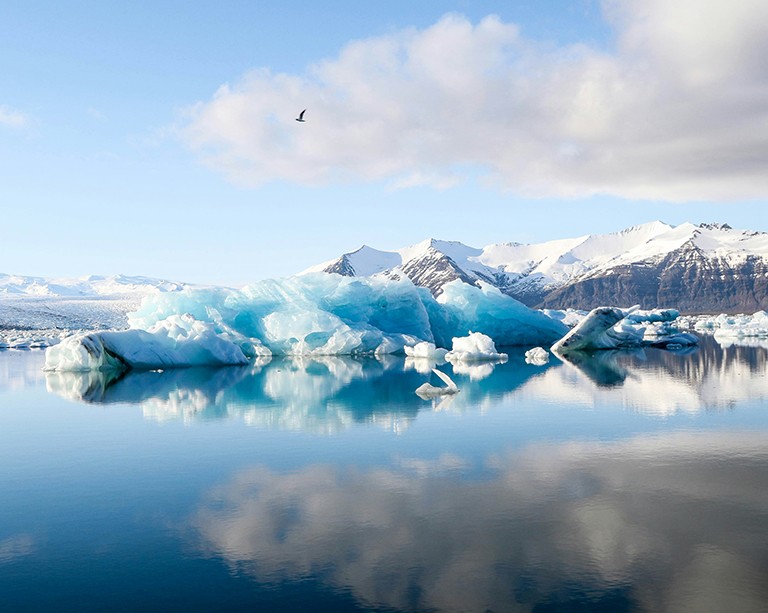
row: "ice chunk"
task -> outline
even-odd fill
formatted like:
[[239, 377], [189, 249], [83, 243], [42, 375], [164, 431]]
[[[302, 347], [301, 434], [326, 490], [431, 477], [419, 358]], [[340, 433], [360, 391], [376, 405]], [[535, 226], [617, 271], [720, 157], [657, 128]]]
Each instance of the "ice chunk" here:
[[529, 364], [538, 365], [543, 365], [549, 363], [549, 352], [541, 347], [536, 347], [529, 350], [525, 352], [525, 362]]
[[468, 336], [464, 337], [453, 337], [453, 349], [445, 355], [445, 359], [451, 362], [495, 360], [506, 360], [507, 354], [497, 352], [494, 341], [488, 336], [478, 332], [470, 332]]
[[768, 314], [764, 311], [759, 311], [751, 315], [736, 315], [732, 316], [721, 314], [714, 319], [715, 337], [719, 339], [726, 338], [763, 337], [768, 336]]
[[691, 347], [698, 344], [698, 338], [693, 334], [685, 332], [679, 332], [667, 335], [661, 336], [654, 340], [651, 340], [650, 345], [654, 347], [669, 349], [687, 347]]
[[422, 384], [415, 392], [418, 395], [423, 398], [428, 398], [436, 396], [457, 394], [459, 390], [455, 383], [448, 375], [437, 369], [432, 368], [432, 372], [440, 378], [446, 385], [445, 387], [437, 387], [427, 383]]
[[169, 317], [146, 330], [129, 330], [118, 332], [97, 332], [70, 337], [47, 350], [45, 369], [51, 371], [123, 370], [131, 368], [150, 369], [172, 366], [223, 365], [248, 364], [247, 353], [253, 356], [259, 353], [258, 344], [252, 343], [244, 350], [245, 343], [238, 344], [217, 334], [213, 326], [186, 315]]
[[630, 326], [616, 327], [631, 311], [614, 307], [598, 307], [590, 312], [580, 323], [561, 339], [552, 346], [553, 353], [565, 354], [572, 351], [581, 351], [597, 349], [610, 349], [624, 346], [641, 345], [644, 331]]
[[443, 348], [437, 348], [434, 343], [424, 342], [420, 342], [413, 346], [405, 346], [404, 349], [406, 356], [414, 358], [425, 358], [437, 360], [443, 359], [448, 351]]

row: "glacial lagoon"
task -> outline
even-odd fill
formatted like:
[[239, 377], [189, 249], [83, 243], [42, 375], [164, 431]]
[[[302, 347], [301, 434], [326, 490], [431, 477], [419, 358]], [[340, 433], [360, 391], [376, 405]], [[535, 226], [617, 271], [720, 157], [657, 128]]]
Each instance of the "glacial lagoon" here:
[[461, 391], [454, 396], [422, 400], [413, 391], [427, 381], [438, 384], [429, 362], [393, 356], [376, 359], [320, 358], [258, 360], [249, 366], [140, 372], [112, 378], [98, 373], [44, 373], [42, 351], [0, 351], [0, 596], [4, 610], [96, 610], [469, 611], [758, 611], [768, 609], [768, 351], [764, 343], [723, 346], [704, 336], [699, 347], [678, 352], [653, 349], [601, 352], [538, 366], [525, 363], [523, 348], [510, 348], [506, 364], [436, 365], [453, 377]]

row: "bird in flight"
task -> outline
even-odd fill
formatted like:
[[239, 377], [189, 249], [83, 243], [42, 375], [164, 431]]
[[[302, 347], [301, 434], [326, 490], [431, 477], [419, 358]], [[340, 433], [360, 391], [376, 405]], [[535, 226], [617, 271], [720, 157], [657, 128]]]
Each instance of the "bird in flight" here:
[[296, 119], [296, 121], [301, 122], [305, 122], [305, 121], [303, 117], [306, 111], [306, 109], [305, 109], [301, 111], [299, 115]]

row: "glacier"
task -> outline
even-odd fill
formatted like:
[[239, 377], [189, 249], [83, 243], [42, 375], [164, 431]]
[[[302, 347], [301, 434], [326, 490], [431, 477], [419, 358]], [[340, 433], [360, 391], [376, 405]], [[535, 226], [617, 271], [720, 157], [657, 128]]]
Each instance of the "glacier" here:
[[381, 355], [405, 352], [405, 348], [426, 342], [445, 349], [457, 338], [469, 336], [471, 331], [487, 336], [500, 346], [551, 343], [569, 331], [563, 323], [529, 308], [482, 281], [477, 288], [457, 280], [446, 285], [437, 299], [428, 290], [416, 286], [408, 279], [349, 278], [334, 274], [318, 273], [280, 279], [267, 279], [238, 290], [223, 288], [191, 288], [145, 296], [139, 308], [128, 315], [129, 330], [117, 332], [95, 332], [73, 336], [46, 351], [46, 371], [73, 371], [165, 368], [171, 366], [241, 365], [256, 356], [268, 355], [309, 356], [334, 355]]

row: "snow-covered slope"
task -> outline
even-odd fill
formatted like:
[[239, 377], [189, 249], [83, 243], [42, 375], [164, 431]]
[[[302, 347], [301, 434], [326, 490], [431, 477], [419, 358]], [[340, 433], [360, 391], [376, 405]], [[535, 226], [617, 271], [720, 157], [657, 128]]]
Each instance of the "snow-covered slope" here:
[[72, 279], [52, 279], [40, 277], [0, 274], [0, 346], [26, 346], [35, 341], [49, 344], [51, 338], [57, 338], [75, 330], [110, 329], [127, 328], [127, 313], [136, 310], [145, 296], [162, 292], [179, 291], [187, 284], [139, 276], [91, 276]]
[[141, 296], [160, 291], [177, 291], [183, 288], [186, 284], [140, 276], [115, 275], [111, 276], [99, 276], [93, 275], [74, 279], [62, 278], [47, 278], [4, 274], [0, 273], [0, 298], [13, 296], [82, 297], [108, 297], [115, 298], [120, 297]]
[[458, 278], [470, 284], [485, 281], [529, 305], [540, 305], [557, 308], [572, 307], [585, 309], [604, 304], [626, 304], [641, 303], [643, 307], [673, 306], [691, 310], [756, 310], [768, 306], [768, 288], [765, 281], [768, 270], [768, 234], [744, 230], [735, 230], [726, 225], [685, 223], [676, 227], [656, 221], [609, 234], [590, 235], [535, 244], [507, 243], [490, 245], [481, 249], [454, 242], [430, 239], [408, 247], [389, 252], [365, 247], [304, 272], [323, 270], [349, 276], [384, 275], [394, 277], [404, 275], [438, 295], [445, 283]]

